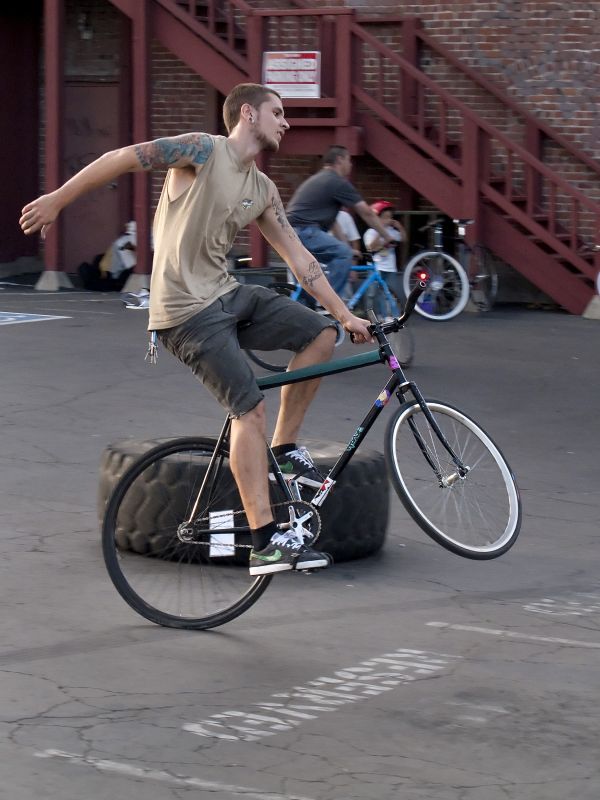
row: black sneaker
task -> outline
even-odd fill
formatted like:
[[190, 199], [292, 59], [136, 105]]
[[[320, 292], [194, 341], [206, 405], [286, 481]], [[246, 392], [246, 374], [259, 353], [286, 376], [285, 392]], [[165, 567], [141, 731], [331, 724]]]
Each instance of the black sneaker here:
[[[285, 478], [291, 478], [296, 480], [300, 484], [315, 488], [319, 488], [323, 484], [324, 478], [317, 469], [308, 451], [305, 447], [299, 447], [298, 449], [290, 451], [278, 457], [277, 460], [282, 473]], [[273, 481], [275, 476], [271, 472], [269, 476]]]
[[252, 550], [250, 554], [249, 571], [251, 575], [260, 575], [292, 570], [320, 569], [329, 566], [330, 558], [325, 554], [307, 547], [293, 533], [285, 531], [276, 533], [265, 548], [259, 551]]

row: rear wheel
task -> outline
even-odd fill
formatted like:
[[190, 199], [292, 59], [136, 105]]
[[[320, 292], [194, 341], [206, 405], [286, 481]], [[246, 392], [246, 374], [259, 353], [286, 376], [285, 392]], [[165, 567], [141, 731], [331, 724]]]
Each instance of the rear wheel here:
[[447, 549], [459, 555], [474, 559], [492, 559], [505, 553], [516, 541], [521, 523], [521, 505], [515, 479], [503, 455], [488, 435], [469, 417], [454, 407], [435, 401], [426, 401], [427, 406], [453, 451], [468, 470], [463, 477], [418, 403], [413, 401], [402, 406], [390, 420], [385, 435], [385, 456], [395, 490], [409, 514], [430, 537]]
[[422, 278], [418, 274], [424, 271], [427, 275], [427, 287], [419, 298], [415, 307], [417, 312], [428, 319], [440, 321], [451, 319], [463, 311], [469, 299], [469, 283], [466, 272], [458, 261], [446, 253], [439, 251], [426, 251], [415, 256], [409, 261], [404, 270], [403, 279], [403, 286], [406, 296]]
[[492, 253], [485, 247], [477, 244], [469, 254], [469, 265], [470, 293], [471, 299], [479, 311], [488, 311], [492, 309], [498, 295], [498, 276]]
[[[251, 577], [248, 566], [251, 543], [249, 528], [229, 465], [229, 454], [225, 447], [218, 455], [217, 464], [218, 472], [190, 520], [208, 464], [215, 450], [216, 440], [188, 438], [169, 441], [154, 448], [135, 461], [120, 479], [110, 497], [104, 516], [102, 539], [104, 559], [110, 577], [121, 596], [136, 612], [155, 623], [176, 628], [205, 629], [224, 624], [242, 614], [255, 603], [268, 586], [272, 576]], [[285, 521], [287, 514], [283, 493], [275, 486], [270, 486], [276, 519]]]
[[[272, 350], [268, 351], [262, 350], [248, 350], [244, 351], [250, 360], [262, 368], [272, 372], [280, 373], [285, 372], [294, 353], [288, 350]], [[339, 321], [331, 319], [336, 329], [336, 338], [335, 347], [339, 346], [344, 340], [345, 336], [345, 332]]]

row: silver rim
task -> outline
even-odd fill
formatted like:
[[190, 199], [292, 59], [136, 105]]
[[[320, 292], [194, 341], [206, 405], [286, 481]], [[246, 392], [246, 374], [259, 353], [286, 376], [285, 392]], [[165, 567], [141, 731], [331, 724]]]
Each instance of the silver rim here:
[[405, 498], [419, 517], [440, 538], [457, 548], [480, 554], [489, 554], [502, 549], [509, 543], [517, 530], [520, 515], [518, 495], [511, 472], [502, 455], [488, 436], [473, 422], [459, 411], [439, 403], [427, 402], [429, 407], [450, 444], [470, 470], [466, 478], [457, 480], [441, 488], [434, 472], [421, 453], [408, 423], [410, 417], [417, 425], [429, 454], [440, 472], [446, 479], [456, 474], [456, 468], [449, 455], [433, 431], [417, 404], [407, 408], [397, 418], [391, 432], [391, 455], [396, 475]]

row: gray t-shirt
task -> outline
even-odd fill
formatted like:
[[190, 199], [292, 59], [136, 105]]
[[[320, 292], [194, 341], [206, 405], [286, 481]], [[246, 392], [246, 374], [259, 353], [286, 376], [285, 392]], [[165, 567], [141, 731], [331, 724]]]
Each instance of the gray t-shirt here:
[[295, 227], [301, 227], [307, 225], [317, 225], [324, 230], [329, 230], [333, 224], [338, 212], [342, 206], [352, 207], [363, 199], [351, 183], [331, 169], [324, 168], [303, 182], [296, 191], [287, 206], [286, 213], [290, 224]]

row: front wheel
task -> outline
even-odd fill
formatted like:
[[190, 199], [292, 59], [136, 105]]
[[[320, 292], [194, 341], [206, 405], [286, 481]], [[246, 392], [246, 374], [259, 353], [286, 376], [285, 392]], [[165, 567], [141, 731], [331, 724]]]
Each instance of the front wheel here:
[[514, 477], [503, 455], [485, 431], [463, 412], [445, 403], [428, 400], [426, 404], [449, 446], [467, 469], [463, 476], [417, 401], [409, 402], [400, 407], [388, 424], [385, 437], [385, 457], [395, 490], [407, 511], [415, 521], [432, 539], [455, 554], [472, 559], [492, 559], [505, 553], [516, 541], [521, 523], [521, 504]]
[[427, 276], [427, 287], [417, 301], [416, 312], [429, 319], [439, 321], [449, 320], [463, 311], [468, 301], [470, 288], [467, 275], [461, 264], [448, 254], [441, 251], [426, 251], [414, 256], [404, 268], [403, 286], [406, 297], [421, 278], [420, 273], [425, 272]]
[[[250, 531], [230, 468], [228, 451], [224, 446], [216, 462], [217, 472], [204, 491], [200, 503], [196, 503], [205, 473], [216, 446], [214, 439], [186, 438], [169, 441], [154, 448], [136, 460], [120, 479], [110, 497], [104, 515], [102, 538], [104, 560], [111, 579], [124, 600], [139, 614], [155, 623], [176, 628], [207, 629], [226, 623], [246, 611], [263, 594], [271, 579], [270, 574], [256, 578], [249, 575]], [[189, 519], [196, 504], [197, 509], [193, 519]], [[285, 499], [272, 497], [273, 503]]]

